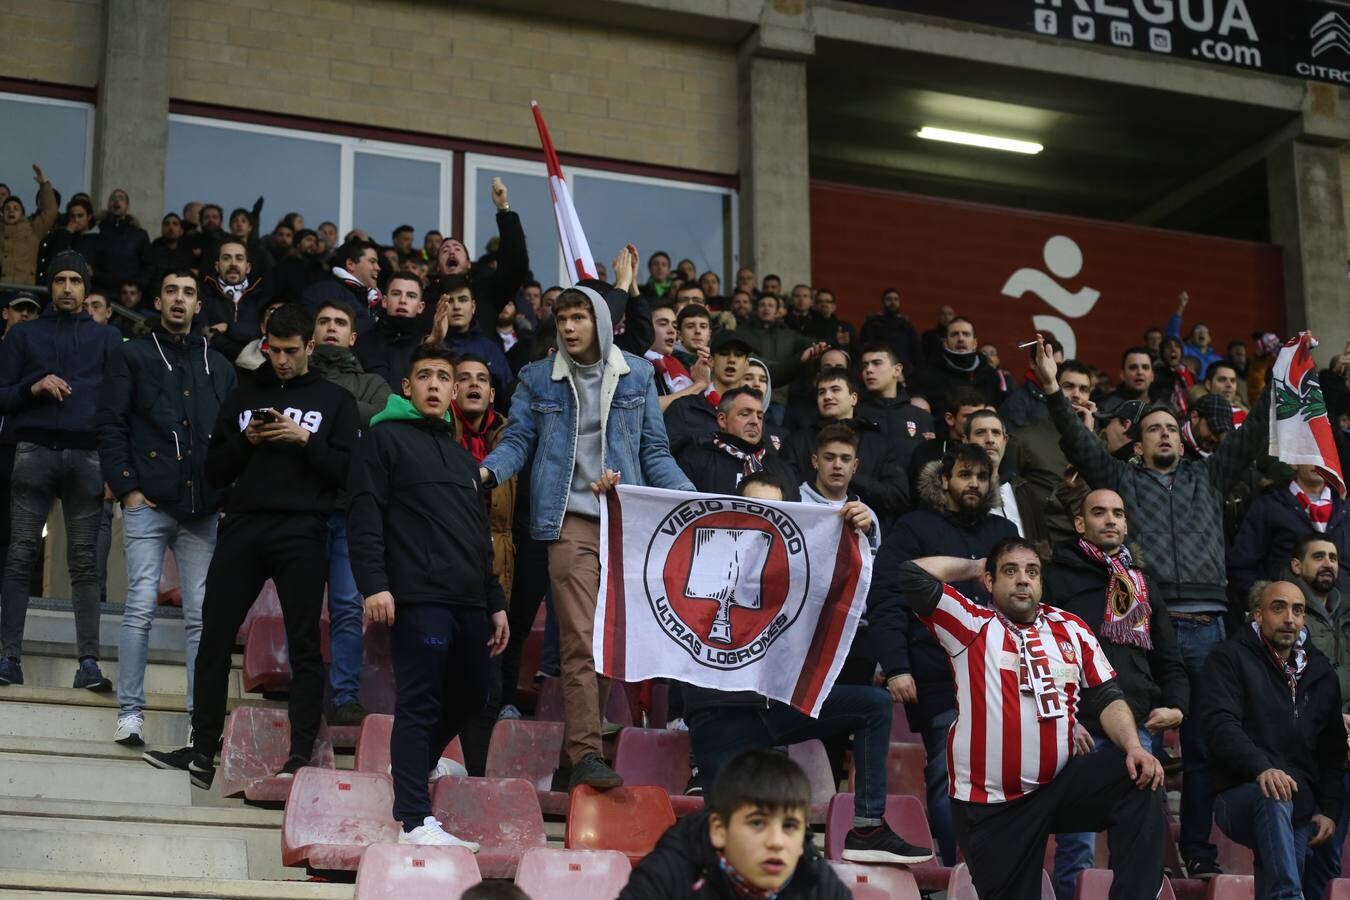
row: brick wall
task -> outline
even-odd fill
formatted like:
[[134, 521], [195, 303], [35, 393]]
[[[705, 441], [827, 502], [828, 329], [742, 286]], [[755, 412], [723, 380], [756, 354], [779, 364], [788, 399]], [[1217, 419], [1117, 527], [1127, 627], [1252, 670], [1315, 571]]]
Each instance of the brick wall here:
[[538, 144], [528, 101], [539, 100], [559, 150], [724, 173], [736, 172], [736, 62], [732, 48], [411, 0], [291, 0], [283, 5], [264, 0], [173, 0], [171, 24], [171, 96], [175, 98], [527, 146]]
[[102, 23], [102, 3], [97, 0], [0, 0], [0, 34], [3, 38], [3, 49], [0, 53], [0, 72], [11, 77], [87, 87], [95, 86], [99, 76]]

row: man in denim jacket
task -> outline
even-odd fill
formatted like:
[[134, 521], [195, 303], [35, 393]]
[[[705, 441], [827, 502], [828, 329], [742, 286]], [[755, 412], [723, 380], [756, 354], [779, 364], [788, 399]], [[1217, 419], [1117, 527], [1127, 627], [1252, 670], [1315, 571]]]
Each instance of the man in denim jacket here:
[[693, 491], [694, 487], [671, 458], [650, 363], [615, 348], [609, 307], [599, 293], [585, 286], [560, 293], [554, 305], [558, 353], [521, 369], [505, 432], [498, 447], [483, 460], [480, 476], [486, 488], [515, 476], [532, 454], [530, 528], [533, 539], [547, 541], [553, 601], [559, 619], [565, 723], [563, 753], [571, 770], [568, 789], [582, 783], [602, 789], [622, 785], [622, 779], [601, 757], [601, 714], [607, 702], [608, 682], [599, 682], [594, 669], [592, 639], [599, 579], [599, 495], [617, 482]]

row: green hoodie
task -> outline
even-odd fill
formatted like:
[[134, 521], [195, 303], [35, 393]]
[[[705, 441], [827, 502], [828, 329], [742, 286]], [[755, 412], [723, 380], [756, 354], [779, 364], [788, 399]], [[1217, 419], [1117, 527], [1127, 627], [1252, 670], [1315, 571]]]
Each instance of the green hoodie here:
[[[425, 418], [413, 405], [409, 399], [403, 396], [391, 393], [383, 410], [375, 415], [371, 420], [371, 426], [387, 421], [418, 421]], [[448, 410], [442, 417], [447, 424], [453, 425], [453, 416]]]

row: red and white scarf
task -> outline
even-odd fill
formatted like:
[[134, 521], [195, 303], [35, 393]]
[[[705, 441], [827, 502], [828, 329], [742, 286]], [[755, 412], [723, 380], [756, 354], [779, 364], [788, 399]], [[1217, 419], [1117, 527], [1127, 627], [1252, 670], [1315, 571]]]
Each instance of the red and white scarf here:
[[1172, 396], [1172, 405], [1184, 415], [1189, 411], [1189, 391], [1195, 384], [1194, 376], [1187, 366], [1180, 364], [1173, 369], [1174, 381]]
[[1143, 571], [1136, 566], [1128, 549], [1122, 545], [1116, 554], [1108, 556], [1099, 548], [1081, 537], [1077, 544], [1084, 554], [1107, 567], [1108, 573], [1105, 608], [1099, 636], [1119, 645], [1129, 645], [1152, 650], [1150, 629], [1151, 611], [1148, 585]]
[[667, 393], [676, 393], [694, 385], [693, 380], [689, 372], [679, 360], [672, 355], [664, 355], [649, 349], [644, 355], [662, 379], [668, 389]]
[[1324, 485], [1319, 495], [1316, 499], [1311, 498], [1295, 481], [1291, 481], [1288, 488], [1300, 505], [1309, 516], [1311, 527], [1318, 532], [1326, 532], [1333, 510], [1330, 488]]
[[373, 312], [377, 312], [382, 303], [383, 296], [377, 287], [367, 287], [354, 277], [343, 267], [334, 266], [331, 271], [334, 276], [353, 289], [365, 291], [369, 308]]
[[741, 449], [730, 442], [723, 439], [720, 434], [713, 435], [712, 442], [715, 448], [742, 461], [744, 475], [750, 475], [764, 470], [763, 459], [766, 453], [765, 447], [749, 452]]
[[1291, 701], [1297, 704], [1297, 691], [1298, 681], [1306, 669], [1307, 663], [1307, 653], [1303, 646], [1306, 639], [1306, 630], [1301, 633], [1287, 660], [1281, 659], [1275, 648], [1264, 637], [1257, 622], [1251, 622], [1251, 626], [1266, 649], [1270, 659], [1280, 671], [1291, 693]]
[[1051, 664], [1041, 639], [1040, 628], [1042, 617], [1038, 610], [1036, 619], [1030, 624], [1014, 623], [995, 607], [993, 611], [1018, 646], [1019, 665], [1018, 678], [1021, 693], [1033, 695], [1035, 702], [1037, 718], [1043, 720], [1062, 718], [1068, 713], [1061, 692], [1051, 674]]

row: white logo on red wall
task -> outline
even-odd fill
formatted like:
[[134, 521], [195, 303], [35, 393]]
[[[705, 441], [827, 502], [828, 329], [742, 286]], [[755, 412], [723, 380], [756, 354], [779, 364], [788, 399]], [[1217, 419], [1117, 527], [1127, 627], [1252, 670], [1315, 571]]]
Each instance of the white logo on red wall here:
[[[1050, 274], [1035, 268], [1026, 267], [1016, 270], [1007, 280], [1002, 289], [1002, 295], [1017, 300], [1028, 294], [1038, 297], [1064, 316], [1071, 318], [1080, 318], [1088, 314], [1100, 298], [1100, 292], [1086, 285], [1074, 293], [1055, 279], [1069, 280], [1076, 277], [1082, 272], [1084, 263], [1082, 251], [1074, 240], [1064, 235], [1055, 235], [1048, 239], [1043, 248], [1043, 262]], [[1072, 326], [1060, 316], [1037, 314], [1032, 317], [1033, 329], [1050, 333], [1062, 343], [1066, 358], [1076, 358], [1076, 338]]]

